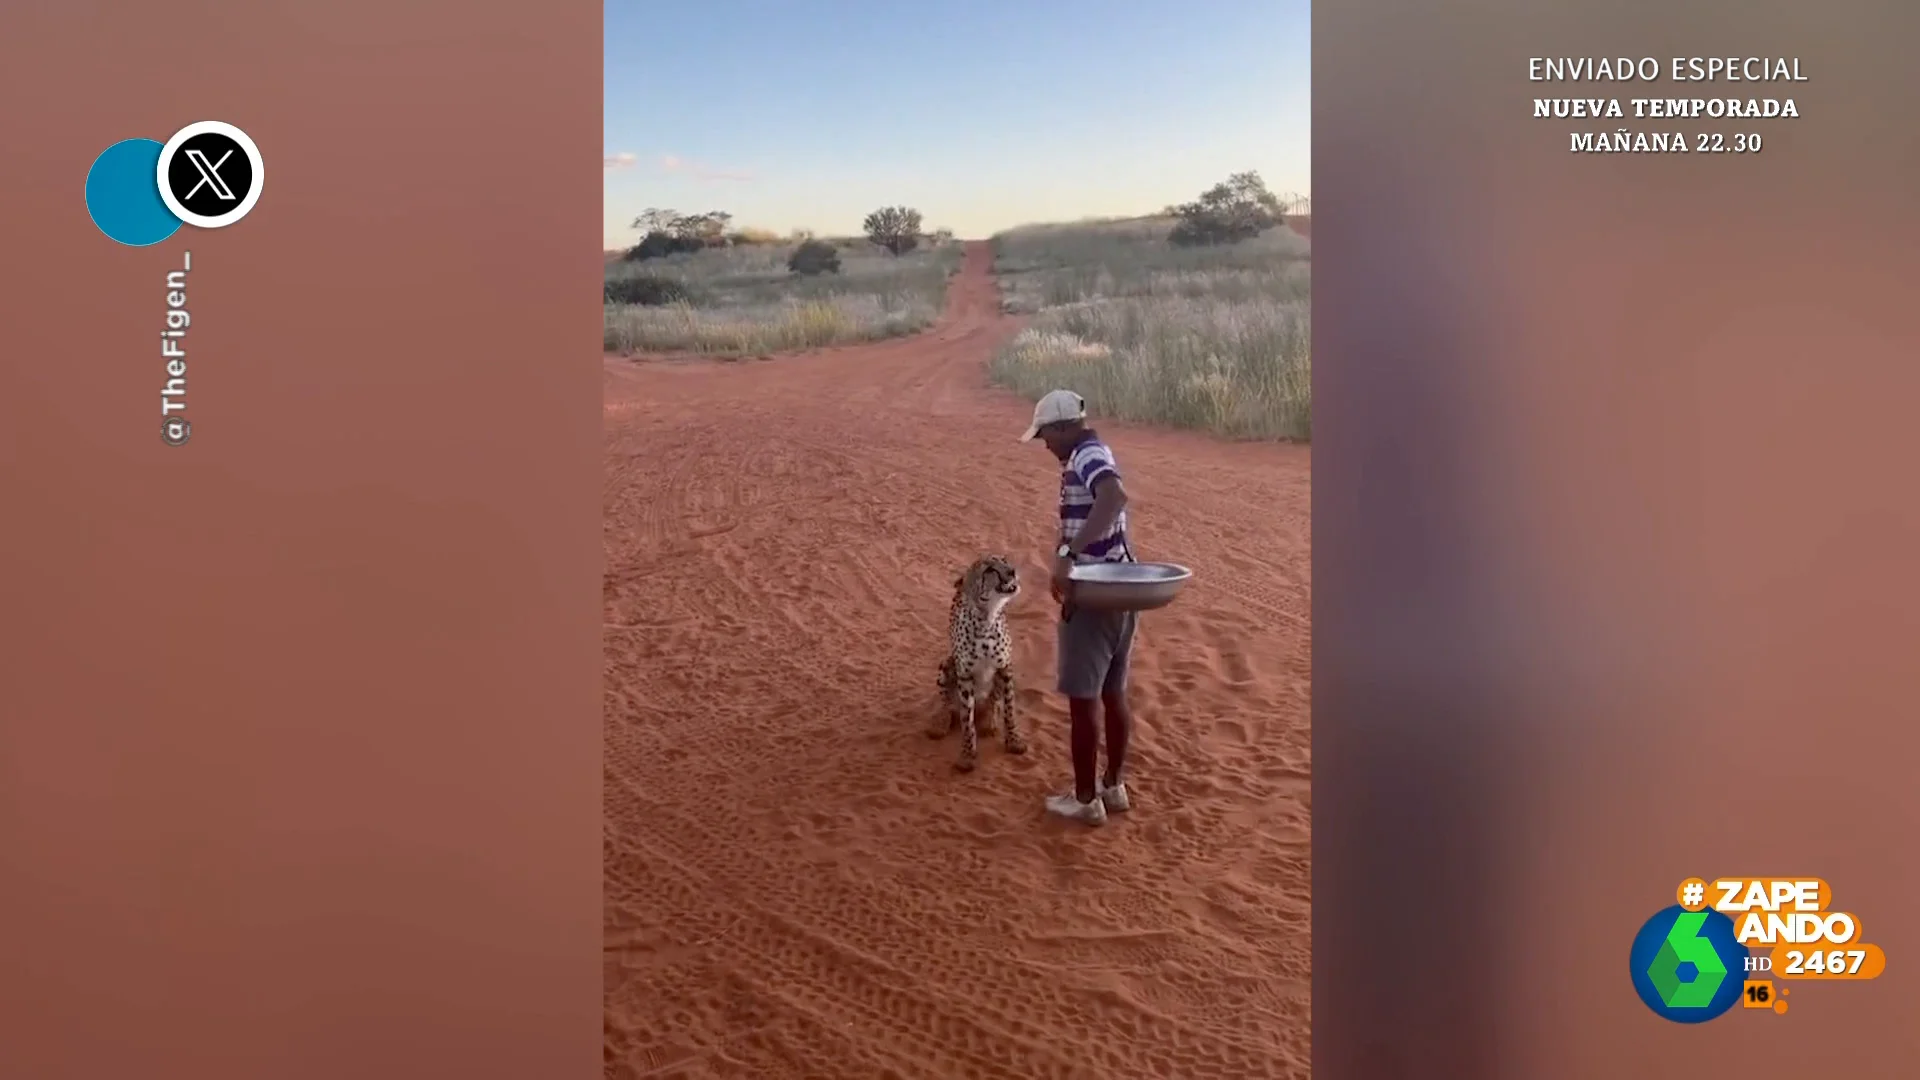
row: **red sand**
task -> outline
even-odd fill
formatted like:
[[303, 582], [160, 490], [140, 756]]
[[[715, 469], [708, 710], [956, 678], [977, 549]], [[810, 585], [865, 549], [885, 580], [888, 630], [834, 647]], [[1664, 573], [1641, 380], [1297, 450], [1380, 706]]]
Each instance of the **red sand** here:
[[[1019, 325], [1000, 313], [985, 245], [973, 244], [940, 325], [917, 338], [756, 362], [606, 360], [605, 1057], [608, 1078], [1220, 1078], [1308, 1077], [1310, 1035], [1309, 450], [1101, 423], [1125, 469], [1141, 553], [1191, 565], [1197, 578], [1175, 605], [1144, 617], [1134, 656], [1133, 811], [1096, 830], [1044, 818], [1040, 799], [1069, 779], [1064, 701], [1052, 692], [1052, 615], [1041, 573], [1054, 524], [1057, 469], [1042, 448], [1016, 444], [1031, 406], [985, 384], [983, 362]], [[927, 739], [953, 575], [983, 549], [1010, 553], [1028, 580], [1011, 613], [1030, 754], [1014, 759], [988, 740], [976, 773], [954, 772], [955, 741]]]

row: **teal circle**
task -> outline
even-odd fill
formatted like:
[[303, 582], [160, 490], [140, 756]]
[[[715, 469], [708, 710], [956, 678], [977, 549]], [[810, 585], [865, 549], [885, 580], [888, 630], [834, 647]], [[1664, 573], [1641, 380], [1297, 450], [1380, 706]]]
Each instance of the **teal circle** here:
[[92, 221], [108, 238], [127, 246], [146, 247], [168, 239], [183, 223], [167, 208], [158, 191], [157, 168], [164, 144], [150, 139], [127, 139], [110, 146], [97, 157], [88, 172], [85, 187], [85, 201]]

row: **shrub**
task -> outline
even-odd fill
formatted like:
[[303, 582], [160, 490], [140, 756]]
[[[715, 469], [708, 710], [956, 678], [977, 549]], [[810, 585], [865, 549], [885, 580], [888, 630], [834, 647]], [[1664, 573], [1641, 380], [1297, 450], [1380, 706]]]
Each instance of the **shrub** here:
[[691, 292], [684, 283], [676, 279], [653, 274], [637, 274], [606, 280], [604, 287], [604, 298], [606, 303], [660, 306], [691, 300]]
[[701, 214], [684, 215], [672, 210], [650, 209], [635, 220], [633, 227], [644, 230], [643, 239], [626, 253], [626, 261], [640, 261], [672, 255], [730, 246], [730, 237], [726, 230], [732, 216], [726, 212], [713, 211]]
[[841, 265], [838, 251], [832, 244], [814, 239], [808, 239], [798, 245], [789, 257], [787, 264], [792, 273], [809, 276], [825, 273], [840, 273]]
[[1241, 243], [1181, 248], [1168, 241], [1169, 220], [1159, 217], [1102, 223], [1020, 228], [992, 238], [1006, 309], [1033, 313], [1026, 329], [993, 358], [990, 379], [1034, 398], [1059, 385], [1073, 386], [1100, 415], [1205, 430], [1233, 438], [1311, 439], [1311, 267], [1309, 243], [1282, 227]]
[[624, 260], [631, 262], [651, 259], [703, 249], [706, 245], [698, 238], [675, 234], [664, 230], [655, 230], [647, 233], [638, 244], [628, 250]]
[[608, 301], [605, 307], [605, 348], [612, 353], [631, 354], [694, 352], [728, 356], [757, 355], [813, 346], [882, 339], [919, 331], [940, 315], [951, 269], [962, 260], [959, 246], [918, 251], [897, 258], [861, 238], [852, 250], [836, 250], [839, 273], [799, 274], [787, 269], [792, 247], [746, 245], [682, 255], [660, 263], [609, 264], [604, 278], [615, 281], [634, 276], [657, 276], [678, 280], [691, 295], [687, 301], [654, 306]]
[[1231, 244], [1252, 238], [1284, 221], [1281, 203], [1267, 188], [1257, 172], [1236, 173], [1202, 194], [1198, 200], [1170, 208], [1170, 213], [1179, 219], [1167, 236], [1169, 244], [1185, 247]]
[[918, 246], [922, 221], [921, 212], [902, 206], [893, 206], [877, 210], [867, 216], [863, 223], [863, 229], [871, 242], [886, 249], [896, 257]]

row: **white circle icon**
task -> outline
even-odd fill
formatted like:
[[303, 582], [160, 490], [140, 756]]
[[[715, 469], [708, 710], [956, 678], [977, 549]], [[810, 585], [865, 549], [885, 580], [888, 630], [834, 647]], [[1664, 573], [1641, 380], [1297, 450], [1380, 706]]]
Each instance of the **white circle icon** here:
[[184, 223], [204, 228], [221, 228], [244, 218], [257, 204], [263, 185], [264, 173], [262, 157], [255, 142], [238, 127], [219, 121], [200, 121], [180, 129], [165, 143], [156, 168], [157, 189], [166, 207]]

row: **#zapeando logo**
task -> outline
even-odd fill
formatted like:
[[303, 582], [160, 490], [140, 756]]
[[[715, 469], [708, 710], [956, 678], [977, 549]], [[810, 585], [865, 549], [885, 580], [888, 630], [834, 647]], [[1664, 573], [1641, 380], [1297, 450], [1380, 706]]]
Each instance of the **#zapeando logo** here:
[[1632, 943], [1629, 961], [1633, 984], [1642, 1001], [1657, 1015], [1678, 1023], [1700, 1023], [1722, 1015], [1741, 999], [1748, 948], [1737, 941], [1735, 923], [1728, 915], [1711, 909], [1690, 911], [1677, 903], [1655, 914], [1643, 925]]

